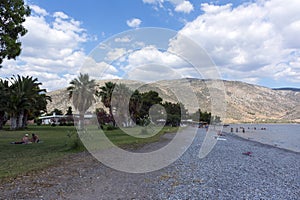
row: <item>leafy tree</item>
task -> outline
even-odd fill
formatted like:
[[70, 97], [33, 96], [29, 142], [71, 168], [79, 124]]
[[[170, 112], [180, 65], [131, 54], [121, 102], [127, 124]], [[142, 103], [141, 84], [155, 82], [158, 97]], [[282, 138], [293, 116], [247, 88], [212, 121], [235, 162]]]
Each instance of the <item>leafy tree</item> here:
[[63, 111], [59, 109], [55, 108], [53, 108], [55, 109], [48, 114], [50, 116], [52, 116], [55, 112], [55, 115], [63, 115]]
[[110, 115], [102, 108], [97, 108], [96, 110], [96, 114], [99, 125], [101, 126], [105, 124], [110, 123], [112, 120]]
[[69, 106], [66, 112], [66, 118], [65, 116], [66, 121], [66, 125], [70, 126], [73, 125], [74, 125], [74, 121], [72, 108], [73, 107]]
[[22, 24], [25, 20], [25, 17], [30, 15], [30, 11], [29, 7], [24, 5], [24, 0], [0, 0], [0, 19], [1, 17], [0, 24], [0, 69], [2, 63], [5, 58], [10, 59], [15, 59], [21, 52], [21, 43], [19, 40], [20, 37], [25, 35], [27, 31]]
[[73, 115], [72, 107], [70, 106], [69, 106], [67, 111], [66, 114], [67, 115]]
[[93, 102], [95, 102], [96, 84], [94, 79], [90, 80], [90, 78], [88, 74], [82, 74], [80, 73], [79, 77], [74, 79], [70, 82], [71, 87], [70, 85], [67, 89], [69, 92], [69, 96], [70, 100], [72, 97], [72, 102], [74, 106], [79, 112], [79, 129], [83, 129], [84, 127], [84, 116], [85, 112], [89, 109]]
[[180, 126], [181, 119], [186, 117], [187, 113], [187, 110], [185, 109], [183, 104], [179, 103], [176, 103], [166, 102], [161, 105], [166, 109], [167, 115], [166, 125], [175, 126]]
[[206, 110], [205, 112], [200, 112], [200, 120], [208, 123], [209, 125], [211, 121], [211, 115], [210, 111], [209, 114]]
[[7, 114], [7, 110], [9, 95], [9, 82], [6, 80], [0, 79], [0, 97], [1, 95], [0, 102], [0, 129], [2, 129], [4, 125], [8, 118]]
[[212, 124], [219, 124], [223, 121], [220, 119], [220, 116], [212, 116], [211, 123]]
[[191, 116], [191, 117], [194, 121], [198, 121], [207, 122], [209, 124], [218, 124], [222, 122], [220, 116], [212, 116], [212, 114], [211, 113], [206, 111], [204, 112], [203, 113], [200, 109], [195, 112], [197, 113], [193, 113]]
[[149, 91], [149, 92], [142, 93], [142, 106], [141, 106], [139, 119], [142, 124], [145, 120], [145, 119], [149, 119], [149, 111], [152, 106], [157, 104], [161, 104], [162, 103], [162, 99], [157, 92], [153, 91]]

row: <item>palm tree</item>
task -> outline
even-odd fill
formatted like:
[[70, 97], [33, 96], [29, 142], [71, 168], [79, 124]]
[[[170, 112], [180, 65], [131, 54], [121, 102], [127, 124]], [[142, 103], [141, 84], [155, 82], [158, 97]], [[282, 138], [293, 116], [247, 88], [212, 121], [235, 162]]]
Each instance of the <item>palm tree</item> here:
[[9, 97], [8, 111], [10, 116], [10, 120], [11, 124], [10, 129], [13, 130], [18, 129], [19, 127], [19, 122], [18, 122], [23, 116], [24, 109], [29, 107], [30, 106], [28, 100], [25, 95], [25, 92], [23, 91], [22, 82], [22, 78], [18, 75], [10, 78], [11, 85], [9, 89], [10, 92]]
[[124, 84], [119, 84], [115, 86], [115, 91], [114, 89], [112, 100], [112, 104], [116, 110], [115, 117], [117, 117], [118, 123], [124, 127], [132, 126], [133, 122], [131, 119], [129, 111], [130, 99], [131, 96], [133, 92], [131, 89]]
[[0, 79], [0, 94], [1, 98], [0, 99], [0, 129], [2, 129], [4, 124], [7, 119], [7, 110], [9, 94], [9, 82], [6, 80]]
[[36, 103], [31, 107], [31, 108], [27, 114], [27, 115], [24, 116], [23, 125], [25, 128], [26, 126], [27, 119], [30, 115], [30, 117], [36, 118], [42, 114], [40, 113], [46, 113], [47, 111], [47, 105], [48, 101], [51, 102], [52, 100], [50, 96], [46, 95], [46, 93], [41, 93], [41, 94], [37, 96], [34, 102]]
[[[97, 96], [101, 97], [101, 101], [105, 107], [109, 108], [109, 112], [111, 119], [112, 117], [112, 111], [111, 102], [112, 94], [116, 85], [115, 83], [111, 82], [106, 82], [104, 86], [100, 87], [101, 91], [99, 93], [97, 90]], [[114, 124], [114, 121], [113, 122]]]
[[11, 123], [11, 128], [12, 130], [20, 128], [24, 128], [27, 126], [27, 122], [29, 114], [34, 112], [46, 109], [47, 101], [51, 101], [51, 98], [45, 94], [47, 90], [43, 89], [39, 89], [41, 84], [38, 80], [39, 79], [28, 76], [27, 77], [17, 75], [10, 78], [11, 85], [9, 88], [10, 93], [9, 96], [8, 110], [10, 115]]
[[74, 106], [79, 112], [79, 128], [81, 131], [84, 127], [84, 115], [85, 113], [95, 100], [94, 96], [96, 92], [96, 84], [94, 79], [90, 80], [88, 74], [82, 74], [80, 73], [79, 77], [74, 79], [70, 82], [71, 87], [70, 85], [67, 89], [69, 92], [69, 96], [70, 100], [72, 97], [72, 102]]
[[131, 117], [134, 121], [136, 124], [139, 120], [140, 115], [140, 111], [142, 104], [142, 94], [137, 90], [135, 90], [132, 95], [130, 99], [129, 105], [129, 109]]

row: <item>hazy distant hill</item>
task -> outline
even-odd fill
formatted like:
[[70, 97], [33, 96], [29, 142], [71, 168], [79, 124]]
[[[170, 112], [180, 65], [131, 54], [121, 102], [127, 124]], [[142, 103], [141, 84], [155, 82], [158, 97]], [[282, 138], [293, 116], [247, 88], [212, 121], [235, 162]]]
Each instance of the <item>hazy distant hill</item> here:
[[300, 88], [273, 88], [273, 90], [286, 90], [284, 91], [288, 90], [289, 91], [300, 92]]
[[[300, 92], [291, 90], [275, 90], [268, 88], [236, 81], [223, 81], [225, 88], [225, 100], [227, 104], [227, 116], [223, 121], [227, 123], [234, 122], [292, 122], [290, 121], [300, 122]], [[99, 87], [104, 85], [104, 83], [109, 81], [123, 83], [132, 88], [139, 88], [140, 92], [152, 90], [157, 91], [164, 100], [173, 102], [176, 101], [176, 97], [169, 88], [178, 87], [180, 92], [183, 97], [189, 99], [184, 89], [184, 85], [192, 88], [198, 99], [201, 110], [211, 111], [210, 93], [206, 85], [213, 82], [210, 80], [191, 79], [187, 78], [188, 79], [171, 80], [159, 81], [155, 83], [149, 84], [128, 80], [105, 80], [97, 81]], [[48, 93], [52, 98], [52, 102], [48, 106], [48, 111], [51, 111], [55, 108], [61, 109], [65, 112], [71, 103], [68, 99], [68, 94], [65, 88], [60, 90], [55, 91]], [[92, 113], [96, 108], [103, 107], [99, 99], [97, 99], [97, 103], [89, 109]], [[187, 104], [187, 109], [191, 112], [195, 112], [195, 109]], [[180, 91], [181, 85], [183, 89]]]

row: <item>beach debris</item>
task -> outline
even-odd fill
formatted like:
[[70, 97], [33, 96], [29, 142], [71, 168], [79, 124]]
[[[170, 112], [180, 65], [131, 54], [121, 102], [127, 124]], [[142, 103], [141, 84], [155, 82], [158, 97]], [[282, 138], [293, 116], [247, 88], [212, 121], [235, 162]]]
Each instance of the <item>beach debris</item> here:
[[252, 152], [248, 151], [249, 152], [244, 152], [242, 153], [243, 155], [252, 156]]
[[218, 136], [213, 137], [218, 140], [226, 141], [228, 139]]

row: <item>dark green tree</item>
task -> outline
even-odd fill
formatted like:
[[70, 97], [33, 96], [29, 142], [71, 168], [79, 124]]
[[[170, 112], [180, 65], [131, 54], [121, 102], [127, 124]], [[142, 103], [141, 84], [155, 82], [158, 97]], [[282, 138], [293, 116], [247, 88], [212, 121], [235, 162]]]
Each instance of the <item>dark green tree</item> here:
[[166, 102], [161, 105], [165, 108], [167, 116], [166, 125], [173, 126], [180, 126], [181, 119], [185, 119], [187, 114], [187, 110], [185, 109], [183, 104], [179, 103], [176, 103]]
[[66, 110], [66, 115], [73, 115], [72, 107], [70, 106], [69, 105], [67, 112]]
[[63, 111], [59, 109], [55, 108], [53, 108], [55, 109], [48, 114], [50, 116], [52, 116], [55, 112], [55, 115], [63, 115]]
[[1, 17], [0, 24], [0, 69], [2, 63], [5, 58], [10, 59], [14, 59], [21, 54], [21, 43], [19, 39], [20, 37], [25, 35], [27, 31], [22, 24], [25, 20], [26, 16], [30, 16], [30, 11], [29, 7], [25, 5], [23, 0], [0, 0], [0, 19]]
[[9, 95], [9, 82], [6, 80], [0, 79], [0, 97], [1, 95], [0, 102], [0, 131], [3, 127], [8, 118], [7, 111]]
[[141, 116], [140, 115], [140, 110], [142, 106], [142, 97], [141, 93], [137, 90], [135, 90], [130, 98], [129, 106], [129, 110], [131, 118], [136, 124], [138, 120]]
[[[103, 105], [109, 109], [109, 115], [111, 116], [110, 118], [112, 119], [112, 105], [111, 107], [112, 96], [114, 89], [116, 85], [115, 83], [111, 82], [106, 82], [104, 86], [100, 87], [100, 91], [97, 91], [97, 96], [101, 98], [101, 103], [102, 101]], [[115, 126], [115, 122], [113, 120], [113, 122]]]
[[153, 91], [149, 91], [149, 92], [142, 93], [142, 105], [140, 111], [140, 115], [141, 119], [145, 119], [149, 118], [149, 110], [153, 105], [160, 104], [162, 103], [162, 99], [157, 92]]

